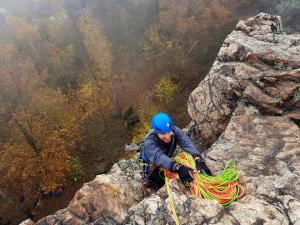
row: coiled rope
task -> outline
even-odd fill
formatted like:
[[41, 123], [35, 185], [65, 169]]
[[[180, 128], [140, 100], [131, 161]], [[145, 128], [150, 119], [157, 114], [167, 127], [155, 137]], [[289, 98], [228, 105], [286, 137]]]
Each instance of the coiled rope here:
[[[224, 206], [229, 205], [244, 194], [244, 188], [239, 184], [239, 180], [240, 176], [238, 172], [235, 164], [233, 160], [229, 160], [226, 164], [224, 169], [221, 173], [216, 176], [210, 176], [196, 172], [196, 164], [192, 156], [186, 152], [182, 152], [173, 158], [176, 162], [181, 164], [194, 170], [194, 180], [189, 185], [190, 190], [193, 195], [206, 199], [215, 200]], [[168, 194], [170, 197], [170, 207], [173, 213], [173, 218], [176, 224], [176, 225], [180, 224], [179, 223], [171, 193], [169, 185], [169, 179], [173, 179], [177, 177], [177, 173], [173, 173], [167, 170], [164, 170], [165, 177]]]

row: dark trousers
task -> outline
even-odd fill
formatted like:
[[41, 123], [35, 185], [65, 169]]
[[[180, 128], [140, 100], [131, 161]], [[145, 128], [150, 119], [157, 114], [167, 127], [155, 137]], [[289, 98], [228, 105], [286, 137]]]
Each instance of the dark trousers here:
[[162, 187], [165, 183], [165, 176], [163, 171], [158, 167], [156, 167], [151, 173], [148, 177], [148, 183], [151, 188], [158, 189]]

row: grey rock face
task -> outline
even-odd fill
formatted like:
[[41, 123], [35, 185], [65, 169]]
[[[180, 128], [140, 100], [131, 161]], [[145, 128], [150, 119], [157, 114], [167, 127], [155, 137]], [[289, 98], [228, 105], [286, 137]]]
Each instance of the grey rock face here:
[[[280, 221], [269, 223], [272, 224], [296, 224], [300, 223], [300, 218], [296, 208], [291, 207], [290, 202], [296, 205], [300, 205], [300, 176], [299, 172], [300, 166], [300, 132], [299, 127], [286, 117], [263, 115], [253, 106], [246, 107], [244, 104], [240, 104], [231, 118], [225, 131], [207, 152], [207, 164], [217, 172], [223, 167], [223, 163], [228, 159], [232, 159], [236, 162], [240, 172], [243, 176], [243, 181], [246, 187], [246, 193], [247, 197], [251, 195], [254, 206], [251, 202], [247, 206], [243, 206], [247, 212], [252, 207], [260, 208], [259, 201], [264, 201], [268, 207], [275, 207], [277, 214], [276, 218], [281, 217]], [[266, 215], [260, 213], [257, 217], [266, 222]], [[234, 204], [241, 204], [242, 200]], [[283, 203], [290, 200], [289, 204]], [[212, 159], [218, 159], [218, 161], [210, 160]], [[242, 224], [252, 224], [246, 222]]]
[[232, 114], [240, 101], [248, 102], [254, 105], [264, 114], [280, 115], [287, 114], [293, 109], [300, 106], [298, 98], [297, 102], [294, 97], [300, 86], [300, 35], [288, 35], [281, 32], [281, 19], [279, 17], [261, 13], [256, 16], [245, 21], [241, 21], [237, 24], [237, 28], [226, 38], [222, 47], [219, 52], [216, 60], [207, 76], [191, 94], [188, 103], [188, 111], [196, 125], [193, 131], [195, 137], [199, 138], [203, 148], [209, 147], [225, 129]]
[[[188, 110], [196, 125], [193, 126], [192, 135], [207, 147], [205, 158], [206, 162], [215, 175], [222, 170], [226, 161], [233, 158], [242, 176], [241, 181], [245, 189], [245, 196], [225, 208], [215, 201], [201, 199], [196, 197], [177, 179], [170, 182], [172, 196], [180, 224], [192, 225], [205, 224], [231, 225], [240, 224], [300, 225], [300, 132], [299, 128], [300, 110], [300, 35], [287, 35], [282, 32], [281, 22], [279, 17], [261, 13], [253, 18], [239, 22], [236, 29], [226, 39], [208, 75], [190, 95], [188, 105]], [[169, 205], [172, 201], [165, 186], [155, 193], [143, 185], [138, 158], [136, 157], [130, 160], [123, 160], [113, 166], [108, 174], [97, 176], [95, 180], [86, 184], [78, 191], [68, 207], [38, 221], [37, 225], [82, 224], [93, 224], [156, 225], [175, 224], [172, 209]], [[24, 224], [32, 224], [28, 221]]]

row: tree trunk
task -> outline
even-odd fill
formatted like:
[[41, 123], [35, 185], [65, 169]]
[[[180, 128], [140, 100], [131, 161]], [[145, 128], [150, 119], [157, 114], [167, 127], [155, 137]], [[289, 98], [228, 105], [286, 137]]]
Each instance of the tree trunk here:
[[41, 148], [37, 146], [37, 145], [33, 137], [26, 129], [26, 128], [21, 125], [17, 119], [15, 121], [19, 129], [20, 129], [24, 136], [26, 141], [30, 147], [34, 150], [34, 152], [38, 154], [41, 150]]

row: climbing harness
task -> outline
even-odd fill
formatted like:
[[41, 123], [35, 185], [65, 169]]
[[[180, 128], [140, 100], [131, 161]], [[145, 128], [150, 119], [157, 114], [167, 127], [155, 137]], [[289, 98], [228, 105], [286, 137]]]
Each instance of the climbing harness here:
[[151, 164], [147, 156], [145, 155], [143, 150], [141, 150], [139, 156], [139, 160], [142, 167], [141, 175], [145, 177], [150, 175], [151, 171]]

